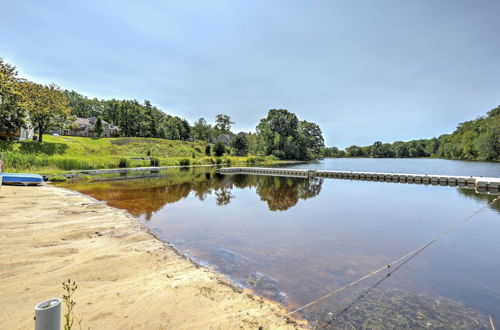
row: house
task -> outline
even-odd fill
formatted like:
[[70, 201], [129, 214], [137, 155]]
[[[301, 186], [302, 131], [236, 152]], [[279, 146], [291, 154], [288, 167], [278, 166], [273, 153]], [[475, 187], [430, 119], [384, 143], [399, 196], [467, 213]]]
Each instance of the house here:
[[5, 140], [21, 140], [19, 141], [28, 140], [33, 140], [34, 134], [34, 128], [29, 121], [27, 124], [27, 128], [22, 128], [18, 131], [12, 134], [9, 134], [0, 130], [0, 140], [4, 139]]
[[227, 134], [221, 134], [219, 135], [213, 139], [213, 143], [221, 142], [225, 145], [229, 145], [231, 143], [232, 139], [231, 135]]
[[[90, 137], [95, 137], [94, 128], [97, 118], [83, 118], [77, 117], [75, 121], [68, 128], [62, 129], [58, 129], [57, 133], [61, 135], [69, 136]], [[118, 137], [120, 134], [120, 130], [118, 127], [103, 120], [102, 119], [103, 126], [103, 130], [102, 137]]]

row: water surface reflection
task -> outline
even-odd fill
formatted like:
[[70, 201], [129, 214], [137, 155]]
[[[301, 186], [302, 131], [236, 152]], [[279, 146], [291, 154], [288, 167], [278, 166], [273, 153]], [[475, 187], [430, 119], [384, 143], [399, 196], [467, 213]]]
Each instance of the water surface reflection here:
[[[284, 304], [290, 308], [310, 301], [337, 287], [341, 286], [411, 250], [441, 233], [450, 226], [492, 200], [493, 196], [462, 188], [359, 181], [244, 175], [225, 176], [208, 169], [185, 171], [172, 171], [165, 177], [148, 179], [79, 185], [71, 187], [138, 216], [165, 240], [173, 243], [180, 251], [217, 268], [220, 272], [230, 275], [234, 280]], [[500, 224], [497, 207], [486, 210], [448, 237], [423, 253], [381, 286], [379, 298], [366, 301], [387, 301], [387, 306], [402, 305], [401, 298], [415, 300], [406, 307], [415, 309], [414, 301], [433, 301], [448, 298], [454, 302], [441, 304], [465, 315], [477, 315], [456, 305], [456, 301], [493, 316], [500, 321]], [[345, 306], [356, 293], [379, 279], [378, 277], [314, 307], [313, 311], [334, 311]], [[442, 312], [441, 320], [453, 313], [427, 305], [427, 310], [435, 316]], [[404, 321], [417, 315], [402, 316], [401, 312], [394, 311]], [[355, 319], [356, 314], [350, 314], [350, 320]], [[426, 316], [414, 322], [419, 322], [431, 316]], [[394, 319], [394, 313], [387, 316]]]

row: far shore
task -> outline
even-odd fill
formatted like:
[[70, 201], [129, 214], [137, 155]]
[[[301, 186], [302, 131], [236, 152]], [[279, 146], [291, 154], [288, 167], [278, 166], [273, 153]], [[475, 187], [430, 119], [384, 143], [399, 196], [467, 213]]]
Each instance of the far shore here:
[[284, 310], [277, 304], [255, 296], [230, 284], [223, 276], [193, 263], [153, 236], [134, 218], [127, 213], [110, 207], [89, 197], [67, 190], [50, 186], [34, 187], [0, 186], [0, 293], [0, 323], [4, 329], [26, 329], [34, 327], [34, 307], [38, 302], [63, 295], [61, 283], [69, 279], [77, 281], [78, 287], [74, 299], [77, 303], [74, 314], [75, 320], [74, 329], [260, 329], [299, 329], [305, 326], [285, 316]]

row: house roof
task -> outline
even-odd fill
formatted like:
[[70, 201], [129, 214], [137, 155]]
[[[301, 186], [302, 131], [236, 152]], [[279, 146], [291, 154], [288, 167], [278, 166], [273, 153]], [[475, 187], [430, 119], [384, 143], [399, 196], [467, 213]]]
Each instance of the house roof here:
[[[76, 117], [75, 124], [79, 125], [80, 126], [91, 126], [91, 128], [94, 124], [95, 118], [86, 118]], [[109, 125], [110, 130], [111, 129], [115, 129], [119, 130], [119, 127], [116, 126], [108, 123], [106, 121], [102, 120], [103, 125]]]
[[75, 121], [75, 124], [84, 126], [91, 125], [90, 120], [89, 118], [83, 118], [77, 117]]

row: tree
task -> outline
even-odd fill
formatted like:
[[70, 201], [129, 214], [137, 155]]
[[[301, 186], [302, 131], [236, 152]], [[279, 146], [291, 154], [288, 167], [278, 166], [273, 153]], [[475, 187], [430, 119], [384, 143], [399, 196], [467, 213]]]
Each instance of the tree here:
[[300, 152], [300, 159], [317, 159], [321, 157], [324, 146], [324, 139], [322, 135], [322, 131], [318, 125], [314, 123], [305, 121], [300, 121], [298, 124], [298, 149]]
[[154, 108], [150, 102], [151, 101], [145, 100], [144, 102], [144, 106], [146, 109], [145, 113], [148, 118], [148, 132], [147, 136], [152, 137], [157, 137], [158, 135], [157, 129], [158, 123], [160, 119], [157, 112], [153, 110], [155, 109]]
[[164, 139], [168, 138], [167, 137], [167, 133], [164, 125], [160, 125], [159, 129], [158, 130], [158, 137]]
[[207, 142], [212, 140], [212, 131], [211, 127], [206, 121], [204, 118], [200, 118], [195, 122], [193, 127], [192, 130], [192, 135], [194, 139], [207, 141]]
[[323, 149], [323, 156], [325, 157], [340, 158], [345, 157], [345, 151], [343, 150], [339, 150], [339, 148], [335, 147], [327, 147]]
[[26, 126], [25, 117], [26, 119], [26, 104], [22, 94], [18, 78], [17, 77], [17, 72], [14, 66], [4, 62], [2, 58], [0, 58], [0, 130], [9, 135], [14, 133]]
[[226, 152], [224, 144], [221, 142], [217, 142], [214, 147], [214, 150], [215, 156], [220, 157]]
[[36, 130], [38, 130], [38, 141], [43, 142], [43, 134], [54, 128], [61, 127], [67, 123], [71, 110], [68, 106], [68, 101], [62, 91], [57, 85], [53, 84], [46, 86], [29, 82], [23, 82], [22, 85], [23, 92], [26, 98], [27, 105], [29, 112], [30, 119]]
[[99, 115], [94, 125], [94, 131], [97, 138], [99, 138], [101, 137], [104, 130], [102, 119]]
[[216, 115], [216, 116], [214, 129], [218, 131], [219, 135], [220, 133], [229, 134], [231, 131], [231, 127], [234, 122], [232, 122], [230, 116], [222, 114], [221, 114]]
[[397, 141], [393, 143], [391, 148], [396, 158], [404, 158], [409, 157], [409, 154], [408, 147], [407, 143], [401, 141]]
[[244, 136], [238, 135], [236, 136], [235, 136], [231, 144], [231, 146], [235, 149], [237, 157], [238, 156], [244, 156], [248, 154], [249, 148], [249, 142], [247, 138]]
[[294, 138], [297, 134], [298, 119], [296, 115], [284, 109], [271, 109], [268, 113], [267, 117], [260, 120], [260, 122], [257, 127], [257, 132], [259, 133], [263, 131], [267, 126], [272, 133], [276, 133], [283, 137], [294, 136]]
[[345, 149], [349, 157], [359, 157], [363, 156], [363, 152], [361, 148], [360, 147], [356, 145], [353, 145]]
[[266, 118], [261, 119], [256, 129], [258, 135], [257, 139], [260, 146], [259, 149], [268, 155], [273, 155], [280, 158], [299, 159], [316, 159], [322, 156], [324, 145], [324, 141], [320, 127], [317, 124], [305, 121], [299, 121], [296, 115], [284, 109], [271, 109]]

